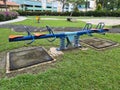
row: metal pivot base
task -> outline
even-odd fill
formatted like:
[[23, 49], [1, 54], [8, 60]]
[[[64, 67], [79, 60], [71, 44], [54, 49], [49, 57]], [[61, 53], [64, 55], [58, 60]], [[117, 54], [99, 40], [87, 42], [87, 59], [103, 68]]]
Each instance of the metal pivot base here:
[[[81, 47], [81, 45], [79, 43], [79, 36], [77, 35], [78, 36], [74, 36], [74, 40], [70, 42], [70, 40], [66, 37], [61, 37], [60, 40], [60, 47], [56, 49], [59, 50], [57, 51], [68, 49], [69, 47], [69, 45], [71, 45], [75, 48]], [[67, 44], [65, 44], [65, 40], [67, 40]], [[74, 42], [74, 43], [73, 44], [73, 42]]]
[[65, 37], [61, 37], [60, 40], [60, 47], [56, 49], [58, 50], [58, 51], [66, 49], [65, 44]]
[[74, 47], [81, 47], [81, 45], [79, 43], [79, 36], [78, 35], [74, 37]]

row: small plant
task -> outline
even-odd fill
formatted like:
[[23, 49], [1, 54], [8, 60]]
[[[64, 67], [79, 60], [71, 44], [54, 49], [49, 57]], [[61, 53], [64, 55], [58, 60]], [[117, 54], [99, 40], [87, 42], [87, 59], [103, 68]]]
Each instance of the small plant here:
[[16, 11], [22, 16], [27, 16], [25, 15], [32, 16], [71, 16], [71, 13], [72, 13], [72, 16], [92, 16], [96, 17], [101, 16], [99, 17], [106, 16], [115, 17], [119, 17], [120, 15], [120, 11], [119, 10], [117, 11], [109, 11], [103, 10], [101, 6], [100, 5], [101, 9], [99, 7], [98, 10], [93, 11], [89, 11], [85, 12], [81, 11], [80, 12], [76, 10], [72, 12], [55, 12], [45, 11], [32, 11], [34, 12], [28, 11]]
[[17, 18], [18, 15], [20, 15], [16, 12], [10, 12], [6, 11], [4, 12], [0, 12], [0, 21], [5, 21]]
[[77, 6], [74, 8], [74, 12], [79, 12], [79, 10]]
[[96, 10], [100, 11], [101, 9], [102, 11], [102, 5], [99, 3], [97, 6]]

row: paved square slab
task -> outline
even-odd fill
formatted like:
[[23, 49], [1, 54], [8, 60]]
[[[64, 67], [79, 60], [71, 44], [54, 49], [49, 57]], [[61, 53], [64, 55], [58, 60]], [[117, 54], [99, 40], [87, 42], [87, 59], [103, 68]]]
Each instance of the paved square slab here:
[[47, 62], [54, 60], [46, 51], [44, 48], [40, 47], [36, 47], [32, 48], [28, 48], [23, 50], [16, 51], [12, 51], [7, 54], [7, 63], [6, 68], [8, 72], [11, 71], [22, 69], [28, 67], [39, 64]]
[[97, 38], [86, 38], [88, 39], [84, 39], [80, 41], [88, 45], [93, 47], [94, 48], [98, 50], [102, 50], [109, 47], [118, 46], [118, 44], [119, 43], [108, 40]]

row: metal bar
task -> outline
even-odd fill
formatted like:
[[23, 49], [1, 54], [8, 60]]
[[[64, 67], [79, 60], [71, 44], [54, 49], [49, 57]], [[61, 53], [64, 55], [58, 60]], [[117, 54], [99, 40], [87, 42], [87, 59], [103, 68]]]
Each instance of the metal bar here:
[[66, 37], [68, 35], [72, 35], [76, 34], [76, 35], [80, 36], [84, 34], [93, 33], [103, 33], [109, 31], [106, 29], [101, 29], [97, 30], [84, 30], [76, 32], [71, 32], [67, 33], [69, 32], [65, 33], [53, 34], [47, 34], [39, 36], [31, 35], [21, 37], [15, 38], [9, 38], [9, 42], [18, 41], [31, 40], [34, 38], [34, 39], [38, 39], [51, 38], [56, 37], [57, 38]]

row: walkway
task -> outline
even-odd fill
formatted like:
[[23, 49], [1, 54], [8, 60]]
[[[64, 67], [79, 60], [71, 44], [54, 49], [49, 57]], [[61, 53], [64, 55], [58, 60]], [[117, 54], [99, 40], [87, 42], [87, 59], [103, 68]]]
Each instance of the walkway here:
[[107, 19], [106, 18], [104, 19], [100, 19], [102, 18], [98, 19], [79, 19], [79, 20], [89, 23], [95, 24], [96, 25], [100, 22], [104, 22], [106, 26], [107, 25], [111, 25], [109, 26], [116, 25], [120, 25], [120, 18], [116, 19], [109, 19], [111, 18]]
[[[104, 22], [106, 26], [107, 25], [111, 25], [109, 26], [116, 25], [120, 25], [120, 18], [116, 19], [118, 18], [108, 18], [102, 17], [104, 18], [97, 18], [93, 19], [95, 18], [87, 19], [82, 18], [84, 19], [78, 19], [78, 21], [83, 21], [87, 23], [91, 23], [96, 25], [100, 22]], [[16, 19], [2, 22], [0, 22], [0, 25], [12, 23], [22, 21], [28, 18], [26, 17], [20, 16]], [[41, 18], [41, 20], [66, 20], [66, 19], [52, 18]], [[79, 17], [78, 16], [78, 18], [79, 18]]]
[[18, 16], [18, 18], [16, 19], [11, 20], [7, 21], [0, 22], [0, 25], [12, 23], [22, 21], [27, 19], [27, 18], [22, 16]]
[[[98, 18], [94, 19], [95, 18], [89, 19], [76, 19], [79, 21], [83, 21], [87, 23], [91, 23], [96, 25], [100, 22], [104, 22], [106, 26], [107, 25], [111, 25], [109, 26], [116, 25], [120, 25], [120, 18], [116, 19], [118, 18], [106, 18], [105, 17], [101, 18], [97, 19]], [[66, 19], [52, 18], [41, 18], [41, 20], [66, 20]], [[78, 18], [79, 18], [79, 17], [78, 16]]]

